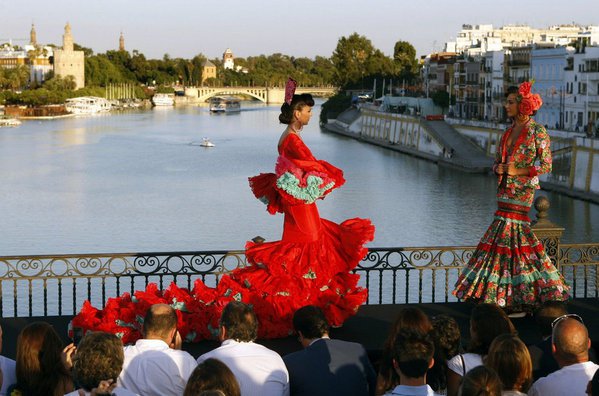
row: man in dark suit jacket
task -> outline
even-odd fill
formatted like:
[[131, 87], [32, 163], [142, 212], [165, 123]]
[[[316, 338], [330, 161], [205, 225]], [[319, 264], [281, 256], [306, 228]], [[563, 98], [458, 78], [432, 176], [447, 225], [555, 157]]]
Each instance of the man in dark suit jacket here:
[[290, 374], [290, 390], [291, 396], [308, 395], [312, 396], [325, 395], [337, 395], [351, 396], [374, 395], [376, 384], [376, 374], [362, 345], [357, 343], [329, 339], [329, 326], [323, 313], [320, 308], [313, 306], [306, 306], [296, 311], [293, 318], [293, 326], [304, 349], [300, 351], [286, 355], [283, 359]]

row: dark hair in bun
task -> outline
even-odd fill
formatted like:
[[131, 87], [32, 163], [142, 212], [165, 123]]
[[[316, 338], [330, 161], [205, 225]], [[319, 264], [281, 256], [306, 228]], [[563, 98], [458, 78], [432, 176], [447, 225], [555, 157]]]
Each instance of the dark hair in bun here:
[[293, 111], [300, 110], [306, 106], [313, 107], [314, 105], [314, 101], [311, 94], [300, 94], [298, 95], [294, 95], [292, 99], [290, 104], [284, 103], [281, 107], [281, 113], [279, 116], [279, 121], [283, 124], [290, 124], [293, 120]]

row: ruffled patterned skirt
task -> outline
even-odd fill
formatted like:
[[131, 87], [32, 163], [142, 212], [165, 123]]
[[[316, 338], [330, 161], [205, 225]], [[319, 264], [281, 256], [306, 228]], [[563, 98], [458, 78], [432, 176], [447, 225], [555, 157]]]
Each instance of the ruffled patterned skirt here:
[[459, 276], [453, 293], [459, 300], [489, 303], [496, 303], [502, 307], [513, 307], [518, 308], [538, 305], [546, 301], [566, 301], [569, 297], [567, 284], [546, 253], [543, 246], [531, 229], [528, 213], [532, 203], [533, 194], [526, 195], [526, 202], [520, 201], [500, 190], [498, 194], [498, 208], [492, 223], [482, 238], [471, 258]]

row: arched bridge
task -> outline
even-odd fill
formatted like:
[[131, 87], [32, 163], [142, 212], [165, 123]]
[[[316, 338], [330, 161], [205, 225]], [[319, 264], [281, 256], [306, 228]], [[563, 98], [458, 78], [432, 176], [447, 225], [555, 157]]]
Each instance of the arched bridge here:
[[[214, 96], [244, 94], [266, 103], [271, 104], [283, 103], [285, 92], [284, 88], [274, 87], [189, 87], [185, 89], [185, 96], [195, 99], [200, 102], [203, 102]], [[334, 95], [338, 89], [333, 87], [298, 87], [295, 93], [310, 93], [315, 96], [322, 97], [326, 97]]]

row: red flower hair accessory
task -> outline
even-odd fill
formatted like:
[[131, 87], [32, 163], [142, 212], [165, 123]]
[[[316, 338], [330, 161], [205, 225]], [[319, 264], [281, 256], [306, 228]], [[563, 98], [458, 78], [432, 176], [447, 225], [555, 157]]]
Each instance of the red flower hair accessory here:
[[542, 106], [543, 102], [539, 94], [535, 94], [531, 93], [531, 88], [534, 83], [534, 80], [530, 82], [526, 81], [520, 84], [518, 90], [518, 95], [517, 100], [519, 104], [518, 108], [520, 114], [528, 116], [532, 115], [535, 112]]
[[286, 102], [289, 106], [290, 105], [294, 95], [297, 86], [297, 82], [293, 79], [289, 77], [285, 87], [285, 104]]

